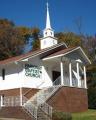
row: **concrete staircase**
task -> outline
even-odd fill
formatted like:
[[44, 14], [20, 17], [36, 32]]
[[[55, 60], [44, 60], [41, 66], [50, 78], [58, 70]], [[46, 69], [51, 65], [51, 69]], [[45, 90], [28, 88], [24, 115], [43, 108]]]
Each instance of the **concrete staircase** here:
[[61, 87], [59, 86], [55, 86], [47, 88], [41, 90], [38, 92], [27, 101], [23, 106], [26, 111], [27, 112], [31, 113], [29, 114], [33, 116], [35, 120], [52, 120], [52, 107], [46, 103], [46, 99], [47, 101], [53, 94], [54, 96], [54, 93]]
[[38, 109], [37, 114], [38, 112], [37, 116], [37, 120], [50, 120], [50, 117], [46, 114], [45, 114], [43, 110], [42, 112], [42, 110], [39, 106]]
[[49, 105], [48, 105], [46, 101], [53, 96], [56, 91], [61, 87], [59, 86], [52, 86], [54, 87], [45, 88], [41, 90], [40, 90], [36, 93], [35, 94], [36, 90], [35, 92], [29, 91], [29, 95], [27, 92], [27, 94], [29, 97], [32, 92], [32, 97], [28, 99], [27, 100], [24, 96], [22, 97], [23, 101], [23, 106], [20, 106], [20, 96], [18, 97], [19, 96], [14, 96], [4, 97], [4, 107], [3, 105], [0, 109], [0, 117], [11, 118], [15, 118], [29, 120], [52, 120], [52, 107]]

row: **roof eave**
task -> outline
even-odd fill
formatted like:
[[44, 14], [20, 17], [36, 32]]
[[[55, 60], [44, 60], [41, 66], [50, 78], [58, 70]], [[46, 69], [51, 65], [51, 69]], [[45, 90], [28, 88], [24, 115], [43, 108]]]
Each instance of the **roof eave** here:
[[81, 47], [80, 46], [75, 48], [74, 49], [67, 52], [63, 54], [58, 55], [50, 57], [43, 58], [42, 60], [45, 61], [50, 59], [59, 58], [57, 57], [62, 57], [76, 50], [80, 49], [85, 57], [89, 64], [91, 64], [91, 61], [90, 60], [85, 53]]

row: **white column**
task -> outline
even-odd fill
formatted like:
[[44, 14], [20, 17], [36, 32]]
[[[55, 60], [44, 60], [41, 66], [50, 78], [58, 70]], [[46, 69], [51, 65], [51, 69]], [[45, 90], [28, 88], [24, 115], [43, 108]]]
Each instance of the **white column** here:
[[20, 89], [20, 106], [22, 106], [23, 101], [22, 90], [22, 86]]
[[64, 81], [63, 70], [63, 62], [61, 60], [60, 64], [61, 72], [61, 85], [64, 85], [63, 79]]
[[87, 84], [86, 73], [86, 67], [84, 65], [84, 87], [87, 88]]
[[69, 63], [69, 74], [70, 82], [70, 86], [72, 86], [72, 65], [73, 64]]
[[77, 74], [78, 86], [79, 88], [81, 86], [80, 81], [79, 69], [79, 63], [77, 61]]
[[3, 105], [3, 96], [1, 94], [1, 108]]

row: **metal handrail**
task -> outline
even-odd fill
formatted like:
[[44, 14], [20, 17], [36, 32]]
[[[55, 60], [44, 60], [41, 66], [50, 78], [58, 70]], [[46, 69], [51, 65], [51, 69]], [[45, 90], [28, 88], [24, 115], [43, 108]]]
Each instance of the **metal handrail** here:
[[59, 76], [53, 83], [53, 85], [61, 85], [61, 76]]
[[48, 117], [52, 118], [52, 108], [53, 110], [52, 106], [51, 106], [45, 102], [44, 103], [40, 105], [41, 110], [46, 114], [48, 115], [46, 116], [50, 116]]
[[31, 103], [33, 102], [27, 102], [29, 103], [25, 103], [23, 106], [27, 111], [29, 113], [37, 120], [37, 113], [38, 107], [33, 104]]
[[[20, 98], [22, 97], [18, 96], [6, 96], [8, 97], [4, 97], [3, 100], [3, 106], [20, 106], [21, 104], [20, 105], [21, 101]], [[23, 96], [22, 101], [23, 99], [22, 104], [26, 103], [27, 99]]]
[[[53, 82], [53, 86], [57, 86], [61, 85], [61, 76], [60, 76]], [[70, 86], [70, 82], [68, 77], [66, 76], [64, 76], [64, 81], [63, 79], [64, 85], [65, 86]], [[72, 77], [72, 83], [73, 87], [78, 87], [77, 82], [77, 78]], [[81, 86], [79, 87], [84, 88], [85, 88], [84, 85], [84, 80], [81, 80]], [[71, 85], [71, 87], [72, 87], [72, 86]]]
[[26, 110], [37, 120], [37, 113], [39, 106], [41, 109], [41, 110], [49, 116], [50, 116], [51, 119], [52, 117], [52, 107], [45, 102], [41, 99], [40, 100], [40, 96], [39, 98], [37, 97], [38, 98], [33, 101], [31, 100], [28, 101], [23, 105]]

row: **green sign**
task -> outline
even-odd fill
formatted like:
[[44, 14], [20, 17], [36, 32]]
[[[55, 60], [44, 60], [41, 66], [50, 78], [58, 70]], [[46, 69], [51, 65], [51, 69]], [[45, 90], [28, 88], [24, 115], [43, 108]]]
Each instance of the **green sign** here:
[[41, 66], [37, 66], [29, 64], [25, 64], [25, 75], [30, 77], [41, 78], [42, 72], [42, 67]]

